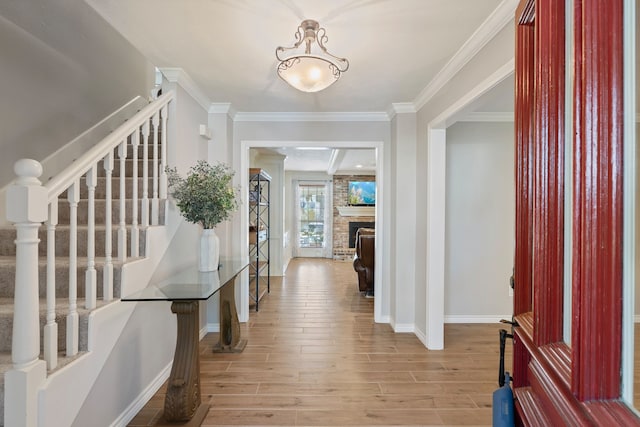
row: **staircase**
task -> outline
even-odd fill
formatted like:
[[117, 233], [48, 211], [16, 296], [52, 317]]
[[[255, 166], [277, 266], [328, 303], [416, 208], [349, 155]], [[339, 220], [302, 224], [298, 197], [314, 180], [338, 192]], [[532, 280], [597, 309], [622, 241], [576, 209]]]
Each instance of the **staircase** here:
[[[35, 179], [42, 171], [38, 162], [27, 160], [18, 161], [15, 168], [18, 178], [7, 196], [7, 218], [23, 226], [0, 227], [0, 420], [4, 420], [4, 425], [35, 425], [38, 415], [38, 390], [49, 375], [83, 357], [88, 351], [90, 314], [95, 310], [118, 301], [123, 287], [123, 269], [128, 264], [143, 259], [147, 253], [148, 232], [165, 224], [166, 178], [164, 171], [166, 160], [168, 105], [173, 99], [172, 91], [154, 101], [102, 141], [98, 142], [65, 170], [42, 186]], [[6, 372], [12, 372], [12, 379], [5, 381]], [[40, 373], [46, 363], [46, 373], [44, 379]], [[36, 234], [40, 243], [32, 242]], [[27, 391], [13, 393], [23, 388]]]

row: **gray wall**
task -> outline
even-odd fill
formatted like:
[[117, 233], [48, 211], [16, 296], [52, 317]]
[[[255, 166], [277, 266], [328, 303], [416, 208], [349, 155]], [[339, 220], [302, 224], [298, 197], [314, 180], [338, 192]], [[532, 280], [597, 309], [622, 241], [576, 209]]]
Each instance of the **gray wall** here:
[[445, 320], [478, 319], [505, 315], [510, 318], [512, 311], [512, 299], [509, 295], [509, 282], [513, 261], [514, 223], [515, 211], [513, 123], [483, 123], [459, 122], [447, 129], [446, 199], [445, 262]]
[[94, 10], [81, 0], [3, 0], [0, 5], [0, 91], [2, 98], [0, 105], [0, 148], [3, 154], [0, 166], [0, 188], [14, 179], [12, 167], [16, 160], [26, 157], [41, 160], [138, 95], [146, 96], [153, 85], [153, 67], [137, 50], [99, 16]]
[[150, 383], [173, 359], [176, 336], [176, 318], [171, 312], [169, 302], [121, 303], [123, 304], [137, 304], [135, 309], [117, 342], [114, 351], [110, 354], [77, 416], [72, 426], [110, 425], [114, 420], [114, 415], [121, 415], [138, 395], [148, 387]]
[[[509, 62], [514, 57], [514, 25], [507, 25], [485, 46], [431, 99], [418, 111], [417, 118], [416, 180], [423, 183], [427, 183], [427, 152], [428, 148], [427, 141], [428, 128], [430, 123], [487, 78], [500, 67]], [[426, 262], [420, 262], [427, 259], [426, 230], [428, 210], [427, 201], [427, 189], [419, 186], [416, 192], [416, 215], [418, 219], [412, 232], [416, 235], [416, 297], [417, 301], [425, 301], [426, 295]], [[419, 334], [427, 334], [424, 329], [427, 317], [426, 306], [418, 304], [415, 309], [416, 327]], [[402, 187], [402, 182], [397, 185]]]

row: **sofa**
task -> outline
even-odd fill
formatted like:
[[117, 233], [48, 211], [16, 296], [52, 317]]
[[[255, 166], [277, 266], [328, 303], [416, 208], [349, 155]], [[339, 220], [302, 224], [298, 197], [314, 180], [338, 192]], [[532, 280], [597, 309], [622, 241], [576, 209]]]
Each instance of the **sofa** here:
[[355, 247], [356, 251], [354, 257], [353, 263], [354, 269], [358, 275], [358, 286], [360, 292], [364, 292], [366, 296], [371, 297], [374, 295], [374, 277], [375, 255], [375, 229], [371, 228], [360, 228], [356, 231], [355, 240]]

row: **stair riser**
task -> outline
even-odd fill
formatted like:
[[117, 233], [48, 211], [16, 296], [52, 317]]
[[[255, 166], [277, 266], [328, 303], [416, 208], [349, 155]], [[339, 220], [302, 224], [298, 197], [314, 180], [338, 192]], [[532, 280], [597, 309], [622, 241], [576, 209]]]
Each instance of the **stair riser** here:
[[[69, 224], [70, 218], [70, 210], [69, 203], [64, 200], [59, 200], [58, 205], [58, 218], [59, 224]], [[88, 200], [79, 200], [77, 211], [78, 225], [87, 225], [88, 221]], [[95, 200], [95, 217], [96, 225], [104, 225], [106, 216], [105, 213], [106, 200]], [[118, 225], [120, 220], [120, 200], [112, 200], [111, 205], [112, 213], [111, 218], [113, 227]], [[126, 222], [129, 226], [132, 221], [132, 200], [125, 200], [125, 212]], [[160, 224], [164, 224], [164, 207], [165, 201], [159, 199], [159, 220]], [[142, 201], [138, 200], [138, 223], [140, 226], [142, 219]], [[150, 222], [151, 224], [151, 211], [152, 201], [149, 199], [148, 206]]]
[[[14, 243], [16, 236], [15, 230], [9, 229], [2, 229], [0, 232], [0, 256], [15, 256], [16, 251], [16, 247]], [[56, 245], [56, 257], [69, 257], [69, 235], [70, 231], [68, 227], [60, 227], [56, 229], [56, 235], [55, 239]], [[94, 256], [99, 257], [105, 257], [105, 229], [100, 229], [95, 231], [95, 251]], [[88, 231], [85, 227], [78, 230], [77, 257], [87, 257], [87, 237]], [[47, 232], [45, 227], [41, 227], [39, 231], [39, 255], [44, 258], [47, 254]], [[117, 227], [112, 229], [112, 249], [111, 253], [112, 257], [117, 257], [118, 239]], [[143, 230], [139, 230], [139, 256], [144, 256], [145, 252], [146, 232]], [[129, 228], [127, 230], [127, 256], [131, 255], [131, 232]]]
[[[11, 345], [13, 325], [13, 314], [5, 313], [7, 314], [0, 314], [0, 352], [11, 352]], [[63, 353], [66, 349], [66, 313], [68, 309], [68, 305], [56, 307], [56, 322], [58, 326], [58, 351]], [[82, 326], [88, 324], [88, 313], [79, 313], [79, 321], [81, 326], [78, 332], [82, 335], [79, 338], [79, 351], [87, 351], [87, 328]], [[44, 338], [43, 333], [46, 322], [46, 310], [41, 309], [40, 316], [40, 327], [41, 333], [40, 342], [41, 358], [43, 358], [44, 344]]]
[[[15, 266], [0, 266], [0, 298], [12, 298], [15, 291]], [[66, 298], [69, 294], [69, 268], [67, 264], [56, 263], [56, 298]], [[77, 281], [77, 297], [82, 299], [85, 295], [85, 284], [86, 260], [79, 260], [76, 277]], [[39, 295], [42, 299], [46, 297], [47, 276], [45, 263], [40, 263], [39, 270]], [[101, 298], [103, 294], [103, 270], [102, 261], [95, 266], [96, 271], [97, 293], [98, 298]], [[119, 266], [114, 266], [114, 298], [120, 298], [120, 281], [121, 271]]]

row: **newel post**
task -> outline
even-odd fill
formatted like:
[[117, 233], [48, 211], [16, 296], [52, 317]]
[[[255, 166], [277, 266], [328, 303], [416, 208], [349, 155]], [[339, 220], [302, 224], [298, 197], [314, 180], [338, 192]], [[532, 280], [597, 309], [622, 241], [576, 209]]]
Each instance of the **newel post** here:
[[12, 344], [12, 358], [13, 368], [5, 374], [5, 425], [18, 426], [37, 426], [37, 389], [46, 378], [46, 363], [39, 359], [40, 350], [39, 300], [38, 245], [39, 241], [38, 232], [41, 223], [47, 219], [47, 192], [38, 179], [42, 172], [42, 167], [39, 162], [29, 159], [21, 159], [15, 163], [14, 168], [17, 178], [13, 185], [8, 189], [6, 201], [7, 219], [14, 223], [17, 232], [16, 245], [16, 266]]

